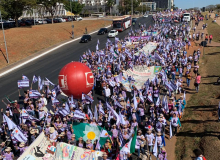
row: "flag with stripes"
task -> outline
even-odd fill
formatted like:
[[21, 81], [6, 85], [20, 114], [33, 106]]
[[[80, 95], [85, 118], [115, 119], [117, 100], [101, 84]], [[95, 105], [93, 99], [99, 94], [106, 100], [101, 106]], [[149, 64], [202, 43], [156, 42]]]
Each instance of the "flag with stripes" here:
[[165, 85], [167, 88], [168, 89], [171, 91], [173, 91], [173, 89], [170, 84], [170, 82], [166, 81], [165, 81]]
[[118, 56], [118, 54], [116, 50], [115, 49], [113, 55], [114, 53], [114, 58], [117, 58]]
[[150, 92], [149, 91], [147, 99], [152, 103], [153, 102], [152, 93]]
[[123, 107], [116, 99], [114, 101], [114, 105], [119, 106], [117, 107], [123, 108]]
[[173, 89], [174, 90], [178, 89], [177, 88], [177, 86], [174, 81], [170, 81], [170, 85]]
[[122, 148], [124, 146], [126, 142], [123, 137], [121, 130], [119, 128], [118, 132], [118, 134], [119, 132], [118, 137]]
[[32, 81], [32, 83], [36, 83], [38, 80], [37, 76], [35, 75], [34, 74]]
[[27, 76], [23, 75], [22, 76], [22, 80], [29, 80]]

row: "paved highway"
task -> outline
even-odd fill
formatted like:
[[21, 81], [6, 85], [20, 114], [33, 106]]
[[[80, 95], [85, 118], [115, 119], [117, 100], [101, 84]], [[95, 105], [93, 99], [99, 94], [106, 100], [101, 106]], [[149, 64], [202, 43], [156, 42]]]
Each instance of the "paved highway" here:
[[[63, 66], [72, 61], [78, 61], [81, 54], [82, 55], [86, 50], [90, 49], [91, 51], [96, 49], [95, 48], [97, 43], [98, 38], [100, 43], [99, 48], [104, 48], [107, 40], [107, 34], [105, 35], [98, 35], [95, 33], [96, 34], [92, 34], [92, 39], [93, 40], [88, 43], [79, 43], [79, 40], [76, 41], [72, 43], [66, 45], [54, 51], [49, 54], [34, 61], [0, 78], [0, 99], [2, 99], [7, 95], [10, 99], [14, 100], [19, 98], [18, 97], [17, 80], [21, 80], [22, 73], [26, 76], [32, 81], [32, 78], [34, 74], [41, 77], [42, 78], [46, 77], [54, 83], [58, 83], [58, 76], [59, 72]], [[153, 22], [151, 16], [147, 17], [149, 18], [139, 18], [135, 27], [136, 29], [138, 25], [139, 22], [143, 24], [145, 23], [147, 27], [153, 24]], [[129, 31], [131, 29], [128, 29], [123, 32], [119, 33], [119, 37], [120, 39], [125, 37]], [[1, 101], [0, 103], [0, 108], [4, 108], [5, 110], [5, 106]], [[33, 85], [33, 89], [37, 89], [37, 83]], [[95, 95], [95, 101], [97, 101], [97, 95]], [[21, 93], [23, 96], [23, 93], [21, 89]]]

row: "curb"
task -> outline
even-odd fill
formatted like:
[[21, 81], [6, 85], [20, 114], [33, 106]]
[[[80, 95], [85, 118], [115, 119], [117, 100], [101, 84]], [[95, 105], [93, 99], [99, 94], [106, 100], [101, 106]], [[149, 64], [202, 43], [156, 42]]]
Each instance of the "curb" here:
[[[57, 45], [50, 47], [46, 48], [44, 52], [39, 54], [38, 56], [38, 54], [39, 52], [43, 52], [41, 51], [37, 52], [32, 55], [25, 58], [19, 61], [12, 64], [1, 69], [0, 70], [0, 78], [5, 75], [25, 65], [30, 63], [31, 62], [36, 60], [52, 52], [53, 51], [66, 45], [76, 41], [80, 39], [81, 37], [81, 36], [75, 39], [71, 40], [70, 40], [66, 42], [59, 44], [56, 46]], [[93, 34], [98, 32], [100, 30], [95, 30], [97, 31], [94, 31], [88, 34]], [[110, 25], [108, 26], [105, 27], [108, 28], [112, 26]]]

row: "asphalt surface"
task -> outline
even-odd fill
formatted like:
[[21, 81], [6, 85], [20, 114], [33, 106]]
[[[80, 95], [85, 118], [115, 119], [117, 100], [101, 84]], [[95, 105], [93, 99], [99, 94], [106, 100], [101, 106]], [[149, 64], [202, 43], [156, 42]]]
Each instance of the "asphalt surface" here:
[[[2, 100], [3, 98], [6, 103], [5, 95], [6, 96], [10, 96], [8, 97], [12, 100], [18, 100], [18, 96], [19, 94], [18, 92], [17, 81], [22, 79], [22, 74], [23, 74], [29, 78], [31, 82], [32, 81], [33, 75], [41, 76], [41, 78], [47, 77], [49, 80], [56, 84], [58, 84], [58, 75], [62, 67], [66, 65], [68, 63], [72, 61], [78, 61], [80, 57], [83, 53], [84, 52], [89, 49], [92, 50], [90, 51], [95, 50], [98, 38], [100, 43], [99, 48], [101, 49], [105, 47], [105, 44], [107, 40], [107, 34], [103, 35], [98, 35], [95, 33], [96, 34], [92, 34], [92, 41], [91, 41], [87, 43], [79, 43], [80, 39], [72, 43], [66, 45], [54, 51], [49, 54], [34, 61], [18, 69], [17, 69], [10, 73], [0, 78], [0, 100]], [[144, 24], [148, 27], [153, 24], [152, 17], [150, 16], [147, 18], [138, 18], [137, 22], [135, 27], [132, 27], [133, 29], [138, 28], [138, 23]], [[121, 38], [120, 39], [125, 37], [128, 33], [130, 29], [130, 28], [120, 33], [117, 37]], [[97, 98], [103, 98], [95, 94], [94, 97], [95, 103], [97, 102]], [[6, 106], [0, 101], [0, 108], [6, 108]], [[32, 89], [37, 89], [37, 83], [34, 83]], [[24, 96], [22, 89], [20, 91], [22, 96], [23, 94]], [[0, 115], [0, 122], [2, 118], [2, 115]], [[114, 40], [114, 38], [110, 40]]]

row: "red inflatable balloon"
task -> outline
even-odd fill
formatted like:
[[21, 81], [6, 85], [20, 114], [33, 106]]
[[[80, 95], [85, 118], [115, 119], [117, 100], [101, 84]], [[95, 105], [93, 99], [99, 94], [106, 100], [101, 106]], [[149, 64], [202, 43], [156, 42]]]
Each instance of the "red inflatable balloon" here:
[[64, 66], [61, 70], [58, 77], [59, 81], [59, 85], [61, 89], [65, 94], [69, 96], [73, 95], [73, 97], [78, 99], [82, 97], [82, 93], [88, 94], [91, 90], [93, 88], [94, 82], [94, 77], [89, 67], [88, 68], [85, 64], [78, 62], [71, 62]]

